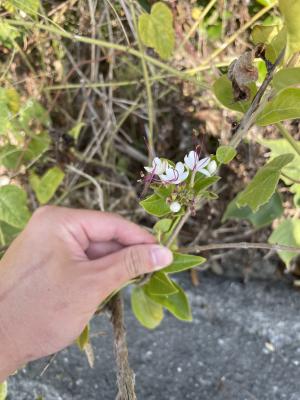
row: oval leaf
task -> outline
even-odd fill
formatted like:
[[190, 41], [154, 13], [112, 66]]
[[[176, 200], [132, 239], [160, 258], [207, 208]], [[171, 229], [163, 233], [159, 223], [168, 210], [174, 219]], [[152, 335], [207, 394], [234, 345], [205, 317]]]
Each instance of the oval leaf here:
[[273, 85], [275, 89], [280, 90], [281, 90], [288, 87], [300, 85], [300, 69], [299, 67], [296, 67], [292, 68], [285, 68], [278, 71], [278, 72], [274, 74], [273, 79]]
[[30, 217], [30, 213], [27, 207], [27, 196], [25, 191], [18, 187], [14, 185], [7, 185], [0, 187], [0, 220], [14, 227], [23, 229]]
[[221, 146], [217, 149], [216, 154], [216, 156], [218, 161], [223, 164], [227, 164], [228, 163], [235, 157], [237, 153], [235, 149], [231, 146]]
[[181, 320], [188, 321], [192, 321], [192, 317], [190, 305], [187, 297], [184, 291], [177, 283], [173, 282], [174, 286], [178, 289], [177, 293], [171, 295], [165, 296], [152, 296], [150, 293], [149, 295], [154, 301], [163, 306], [177, 318]]
[[131, 293], [131, 304], [133, 312], [139, 322], [145, 327], [149, 329], [154, 329], [159, 325], [163, 318], [163, 310], [162, 306], [153, 301], [152, 299], [147, 296], [144, 289], [139, 287], [134, 287]]
[[300, 22], [300, 0], [279, 0], [279, 7], [281, 12], [284, 17], [285, 23], [287, 30], [287, 38], [288, 54], [292, 54], [300, 50], [300, 28], [299, 30]]
[[294, 88], [288, 88], [279, 92], [277, 96], [269, 102], [267, 104], [261, 113], [257, 116], [256, 123], [261, 126], [264, 126], [276, 123], [284, 120], [291, 119], [300, 118], [300, 89]]
[[160, 271], [153, 274], [149, 282], [145, 286], [145, 287], [150, 294], [154, 295], [169, 295], [173, 294], [177, 292], [177, 290], [170, 278], [164, 273]]
[[213, 90], [215, 95], [219, 102], [229, 109], [235, 110], [243, 113], [247, 111], [256, 92], [257, 91], [256, 86], [254, 83], [248, 85], [251, 90], [251, 98], [247, 101], [234, 101], [232, 86], [231, 82], [226, 75], [222, 75], [221, 77], [216, 80], [213, 86]]
[[260, 206], [268, 202], [271, 197], [275, 191], [280, 177], [281, 169], [294, 159], [293, 154], [285, 154], [275, 158], [260, 169], [245, 190], [240, 193], [237, 198], [237, 205], [242, 207], [243, 206], [249, 206], [254, 212], [258, 210]]
[[154, 215], [158, 217], [161, 217], [169, 213], [170, 213], [170, 209], [168, 205], [167, 206], [166, 201], [164, 198], [160, 197], [156, 194], [152, 195], [139, 203], [149, 214]]
[[283, 213], [283, 208], [281, 199], [278, 193], [275, 193], [267, 203], [260, 207], [258, 211], [254, 212], [248, 207], [243, 207], [239, 208], [236, 203], [236, 199], [232, 200], [228, 205], [222, 219], [222, 223], [230, 219], [247, 220], [252, 223], [253, 227], [260, 228], [270, 224], [275, 219], [280, 217]]
[[207, 260], [206, 259], [200, 256], [185, 254], [174, 252], [173, 255], [174, 256], [172, 264], [171, 264], [167, 267], [163, 269], [163, 272], [168, 273], [176, 273], [192, 268], [201, 264], [205, 262]]
[[7, 397], [7, 383], [6, 381], [2, 383], [0, 383], [0, 400], [5, 400]]
[[[286, 219], [274, 230], [269, 238], [269, 243], [274, 244], [279, 244], [291, 246], [300, 248], [300, 219]], [[280, 251], [278, 253], [280, 257], [288, 267], [291, 261], [297, 254], [292, 252]]]

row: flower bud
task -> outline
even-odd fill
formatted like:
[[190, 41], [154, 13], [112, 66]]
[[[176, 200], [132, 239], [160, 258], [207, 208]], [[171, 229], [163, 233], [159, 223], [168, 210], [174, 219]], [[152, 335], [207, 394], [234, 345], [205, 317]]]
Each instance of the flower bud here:
[[213, 160], [208, 164], [207, 169], [209, 171], [210, 175], [212, 175], [216, 172], [217, 168], [217, 164], [215, 160]]
[[180, 203], [176, 201], [175, 201], [171, 203], [170, 206], [170, 210], [175, 213], [180, 211], [181, 207]]

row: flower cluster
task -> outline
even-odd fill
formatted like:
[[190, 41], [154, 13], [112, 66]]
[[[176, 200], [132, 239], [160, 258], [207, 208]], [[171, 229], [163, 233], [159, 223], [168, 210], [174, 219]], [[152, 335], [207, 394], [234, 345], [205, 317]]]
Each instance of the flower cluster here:
[[[165, 159], [155, 157], [152, 162], [152, 166], [145, 167], [145, 169], [149, 174], [146, 179], [146, 181], [155, 183], [172, 184], [176, 185], [173, 191], [167, 200], [171, 212], [177, 213], [181, 210], [182, 206], [189, 206], [192, 210], [195, 200], [195, 194], [193, 190], [191, 190], [193, 187], [195, 176], [197, 172], [208, 177], [214, 175], [217, 169], [217, 162], [209, 157], [201, 158], [196, 151], [190, 151], [184, 158], [184, 162], [177, 162], [175, 166]], [[190, 174], [191, 171], [191, 178], [188, 186], [181, 186], [180, 184], [187, 180]]]
[[189, 175], [189, 171], [195, 172], [199, 172], [206, 176], [212, 176], [216, 172], [217, 168], [217, 164], [215, 160], [211, 160], [210, 157], [200, 158], [196, 151], [190, 151], [184, 158], [184, 162], [177, 162], [175, 166], [168, 164], [167, 160], [156, 157], [154, 159], [151, 167], [145, 167], [145, 170], [153, 176], [158, 176], [163, 183], [168, 183], [177, 185], [185, 181]]

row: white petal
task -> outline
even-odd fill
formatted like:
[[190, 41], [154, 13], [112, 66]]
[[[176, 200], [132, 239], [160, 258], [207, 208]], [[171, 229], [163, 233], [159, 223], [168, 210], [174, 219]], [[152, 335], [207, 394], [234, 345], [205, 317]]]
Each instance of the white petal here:
[[167, 168], [166, 173], [167, 178], [168, 176], [168, 180], [172, 180], [178, 175], [175, 172], [174, 168], [169, 168], [171, 167]]
[[180, 176], [172, 183], [178, 184], [182, 183], [187, 178], [189, 174], [189, 171], [186, 171], [180, 174]]
[[163, 174], [158, 176], [160, 177], [159, 178], [164, 182], [170, 181], [169, 180], [167, 176], [168, 175]]
[[217, 164], [215, 160], [212, 160], [207, 167], [207, 169], [212, 176], [216, 171], [217, 169]]
[[201, 170], [197, 171], [209, 177], [210, 176], [212, 175], [208, 172], [210, 171], [207, 171], [207, 170], [203, 168], [204, 169], [199, 169]]
[[196, 166], [197, 171], [198, 171], [203, 168], [207, 166], [209, 164], [210, 160], [210, 159], [211, 158], [207, 157], [205, 158], [204, 158], [200, 160], [199, 161], [197, 164], [197, 168]]
[[185, 168], [184, 164], [181, 162], [177, 162], [176, 165], [175, 169], [178, 171], [179, 175], [183, 172], [184, 172]]
[[192, 163], [188, 155], [187, 154], [184, 158], [185, 165], [190, 169], [193, 170], [194, 166], [194, 165], [193, 161]]

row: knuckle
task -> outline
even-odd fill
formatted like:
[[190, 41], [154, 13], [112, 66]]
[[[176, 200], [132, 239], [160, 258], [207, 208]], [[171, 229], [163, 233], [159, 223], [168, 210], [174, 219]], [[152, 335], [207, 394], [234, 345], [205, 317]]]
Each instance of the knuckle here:
[[134, 248], [129, 248], [126, 253], [125, 258], [125, 266], [127, 273], [129, 277], [134, 277], [138, 276], [141, 272], [142, 258], [141, 252], [138, 249]]
[[42, 206], [35, 210], [33, 215], [35, 216], [39, 216], [51, 213], [58, 207], [51, 205], [44, 205], [46, 206]]

